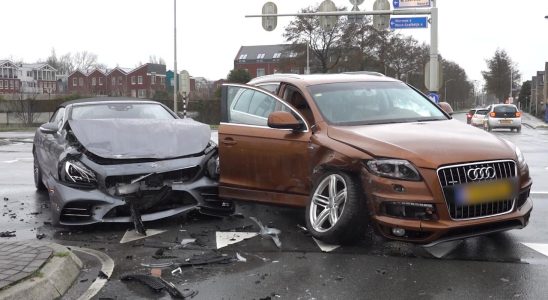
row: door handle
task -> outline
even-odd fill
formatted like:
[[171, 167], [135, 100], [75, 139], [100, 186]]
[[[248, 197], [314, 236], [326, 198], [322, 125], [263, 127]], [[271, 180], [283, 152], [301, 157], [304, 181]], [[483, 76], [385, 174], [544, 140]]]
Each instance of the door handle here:
[[221, 142], [225, 145], [230, 146], [235, 145], [238, 143], [232, 138], [226, 138]]

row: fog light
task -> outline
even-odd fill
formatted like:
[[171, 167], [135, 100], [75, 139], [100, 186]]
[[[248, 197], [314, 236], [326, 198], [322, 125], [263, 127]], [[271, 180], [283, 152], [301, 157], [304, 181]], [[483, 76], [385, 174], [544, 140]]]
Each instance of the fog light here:
[[398, 237], [402, 237], [404, 236], [406, 232], [405, 229], [401, 228], [392, 228], [392, 234]]

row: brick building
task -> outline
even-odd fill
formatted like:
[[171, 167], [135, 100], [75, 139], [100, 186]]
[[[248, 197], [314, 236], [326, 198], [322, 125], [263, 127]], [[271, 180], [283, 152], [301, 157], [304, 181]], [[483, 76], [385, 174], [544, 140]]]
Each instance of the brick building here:
[[278, 44], [280, 45], [243, 46], [241, 46], [234, 60], [234, 69], [243, 69], [248, 71], [252, 77], [256, 77], [278, 73], [295, 73], [300, 74], [304, 73], [303, 55], [293, 50], [293, 45]]
[[166, 85], [165, 79], [166, 75], [166, 65], [148, 63], [133, 69], [128, 69], [117, 67], [111, 70], [107, 70], [95, 69], [88, 72], [77, 70], [70, 74], [68, 78], [68, 93], [77, 93], [83, 95], [99, 95], [124, 96], [142, 98], [152, 98], [157, 91], [166, 91]]
[[19, 77], [19, 67], [15, 64], [9, 60], [0, 60], [0, 94], [13, 94], [19, 92], [21, 84], [21, 81]]

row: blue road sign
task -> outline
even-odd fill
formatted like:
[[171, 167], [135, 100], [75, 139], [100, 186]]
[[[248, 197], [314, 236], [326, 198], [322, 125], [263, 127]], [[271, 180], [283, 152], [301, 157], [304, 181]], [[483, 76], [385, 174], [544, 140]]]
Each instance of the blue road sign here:
[[431, 7], [431, 1], [429, 0], [393, 0], [393, 3], [394, 9], [407, 8], [427, 7]]
[[439, 94], [438, 94], [434, 92], [430, 92], [428, 95], [429, 98], [436, 103], [439, 103]]
[[427, 17], [411, 17], [407, 18], [391, 18], [390, 21], [390, 28], [393, 29], [408, 29], [423, 28], [427, 28], [428, 24]]

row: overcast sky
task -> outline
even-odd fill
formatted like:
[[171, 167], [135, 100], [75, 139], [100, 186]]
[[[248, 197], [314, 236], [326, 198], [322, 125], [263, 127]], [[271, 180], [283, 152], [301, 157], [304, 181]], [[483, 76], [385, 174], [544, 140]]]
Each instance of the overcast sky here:
[[[140, 62], [147, 62], [150, 55], [165, 58], [169, 69], [173, 69], [173, 0], [17, 0], [0, 2], [2, 29], [0, 51], [0, 59], [10, 58], [33, 62], [47, 57], [53, 47], [59, 54], [85, 50], [98, 54], [99, 62], [109, 66], [134, 67]], [[497, 48], [505, 49], [519, 66], [524, 81], [544, 68], [544, 62], [548, 60], [548, 20], [543, 17], [548, 14], [548, 0], [438, 0], [440, 16], [439, 41], [440, 52], [444, 57], [461, 65], [466, 71], [470, 79], [482, 80], [480, 71], [486, 68], [485, 59], [493, 55]], [[263, 31], [260, 19], [245, 19], [245, 14], [258, 14], [266, 0], [177, 0], [178, 70], [187, 69], [192, 76], [201, 76], [214, 80], [225, 77], [233, 65], [233, 61], [241, 45], [255, 45], [284, 43], [282, 33], [290, 18], [279, 18], [277, 30], [270, 32]], [[310, 5], [320, 4], [318, 0], [273, 0], [278, 6], [278, 13], [292, 13]], [[399, 30], [403, 34], [409, 34], [421, 41], [430, 42], [429, 29], [417, 30]], [[374, 0], [366, 0], [359, 8], [371, 10]], [[352, 7], [348, 0], [332, 0], [339, 6]]]

